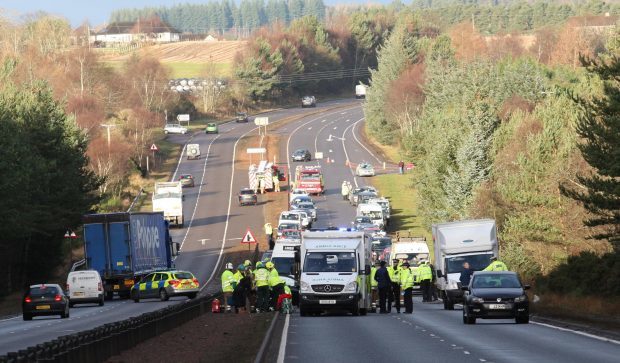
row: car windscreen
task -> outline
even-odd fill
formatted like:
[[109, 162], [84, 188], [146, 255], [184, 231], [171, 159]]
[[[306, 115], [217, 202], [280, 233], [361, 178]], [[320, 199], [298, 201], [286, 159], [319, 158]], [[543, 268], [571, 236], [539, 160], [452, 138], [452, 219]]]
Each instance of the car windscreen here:
[[299, 230], [284, 230], [283, 232], [282, 230], [282, 235], [284, 238], [291, 239], [300, 239], [301, 237]]
[[241, 190], [240, 193], [242, 195], [249, 195], [254, 194], [253, 190]]
[[314, 209], [314, 205], [309, 203], [299, 203], [297, 206], [298, 208], [303, 209]]
[[474, 276], [472, 284], [473, 288], [521, 288], [521, 285], [516, 275], [508, 274], [490, 274], [488, 275], [483, 275]]
[[278, 271], [279, 275], [288, 276], [292, 275], [293, 273], [293, 268], [295, 263], [294, 258], [295, 257], [273, 257], [271, 260], [274, 264], [277, 271]]
[[446, 273], [459, 273], [463, 271], [463, 263], [468, 262], [472, 270], [476, 271], [480, 271], [487, 267], [490, 263], [491, 254], [478, 254], [476, 255], [472, 255], [453, 257], [446, 258]]
[[300, 219], [300, 215], [291, 213], [289, 213], [281, 215], [280, 219], [283, 220], [288, 220], [297, 221]]
[[187, 272], [175, 272], [174, 275], [175, 279], [192, 279], [194, 278], [191, 273]]
[[420, 261], [424, 260], [428, 260], [429, 255], [427, 254], [429, 253], [397, 253], [394, 257], [400, 260], [406, 259], [410, 264], [413, 268], [413, 266], [418, 266]]
[[29, 295], [32, 297], [53, 297], [61, 292], [59, 290], [57, 287], [53, 286], [46, 286], [44, 287], [31, 287], [29, 291]]
[[320, 177], [320, 173], [301, 173], [300, 175], [302, 180], [308, 180], [319, 179]]
[[307, 252], [305, 257], [304, 268], [303, 272], [357, 272], [357, 265], [355, 256], [355, 252]]
[[371, 219], [369, 217], [363, 216], [365, 217], [356, 217], [355, 219], [355, 223], [372, 223]]

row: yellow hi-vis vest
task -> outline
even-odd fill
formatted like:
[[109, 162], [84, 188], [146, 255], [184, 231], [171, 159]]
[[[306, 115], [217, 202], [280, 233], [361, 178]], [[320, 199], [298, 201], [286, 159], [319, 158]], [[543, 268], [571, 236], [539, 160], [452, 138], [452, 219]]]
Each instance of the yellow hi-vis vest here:
[[225, 292], [233, 292], [234, 289], [232, 284], [235, 282], [234, 276], [231, 270], [225, 270], [222, 274], [221, 278], [222, 282], [222, 291]]
[[431, 267], [425, 264], [423, 265], [422, 265], [418, 268], [419, 278], [420, 281], [428, 280], [432, 280], [432, 272]]
[[371, 272], [370, 276], [371, 284], [372, 287], [378, 287], [378, 283], [375, 279], [377, 268], [373, 266], [371, 268]]
[[391, 266], [388, 268], [388, 272], [392, 283], [400, 284], [400, 280], [399, 273], [401, 270], [400, 266], [399, 268], [398, 266], [396, 269], [395, 271], [393, 266]]
[[243, 277], [243, 272], [242, 274], [239, 270], [235, 272], [233, 276], [234, 276], [234, 279], [237, 284], [240, 282]]
[[269, 272], [264, 268], [259, 268], [255, 273], [255, 277], [256, 287], [268, 286], [269, 284]]
[[269, 284], [272, 288], [273, 287], [283, 282], [280, 277], [278, 271], [277, 271], [274, 266], [269, 273]]
[[412, 270], [408, 268], [403, 268], [400, 272], [400, 283], [401, 289], [406, 290], [404, 289], [411, 288], [412, 288], [414, 283], [414, 275]]
[[508, 271], [506, 264], [501, 261], [498, 260], [493, 262], [482, 271]]

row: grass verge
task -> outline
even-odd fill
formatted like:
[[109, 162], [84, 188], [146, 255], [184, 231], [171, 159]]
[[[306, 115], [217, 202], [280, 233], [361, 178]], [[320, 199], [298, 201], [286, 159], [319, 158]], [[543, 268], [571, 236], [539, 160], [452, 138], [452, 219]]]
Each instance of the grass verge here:
[[233, 65], [230, 63], [207, 63], [185, 62], [163, 62], [163, 64], [169, 68], [171, 72], [171, 77], [175, 79], [178, 78], [203, 78], [208, 71], [209, 76], [216, 76], [227, 77], [232, 75]]

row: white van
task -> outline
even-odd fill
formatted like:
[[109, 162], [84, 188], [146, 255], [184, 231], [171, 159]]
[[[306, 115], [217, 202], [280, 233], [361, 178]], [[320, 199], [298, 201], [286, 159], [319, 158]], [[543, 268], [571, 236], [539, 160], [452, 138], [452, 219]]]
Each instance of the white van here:
[[378, 204], [363, 203], [358, 205], [357, 212], [356, 216], [365, 216], [370, 218], [373, 224], [382, 229], [385, 227], [385, 220], [382, 206]]
[[104, 305], [104, 292], [101, 278], [98, 272], [94, 270], [86, 270], [82, 271], [73, 271], [69, 273], [66, 284], [66, 292], [69, 299], [69, 303], [70, 307], [82, 303], [98, 303], [100, 307]]
[[198, 144], [188, 144], [186, 148], [187, 159], [199, 159], [201, 155], [200, 150], [200, 145]]

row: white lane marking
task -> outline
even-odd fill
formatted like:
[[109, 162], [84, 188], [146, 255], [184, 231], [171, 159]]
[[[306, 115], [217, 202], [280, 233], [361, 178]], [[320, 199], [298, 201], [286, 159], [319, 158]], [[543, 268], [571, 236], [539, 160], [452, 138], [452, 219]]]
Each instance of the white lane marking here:
[[562, 331], [569, 332], [587, 337], [601, 341], [607, 342], [615, 344], [620, 345], [620, 341], [588, 333], [561, 327], [543, 323], [530, 321], [532, 322], [529, 323], [543, 326]]
[[463, 351], [464, 354], [469, 355], [470, 353], [471, 352], [465, 351]]
[[[365, 118], [363, 118], [348, 126], [343, 132], [341, 140], [346, 159], [350, 163], [351, 161], [348, 155], [348, 154], [345, 143], [345, 137], [347, 130], [348, 130], [358, 122], [362, 121]], [[356, 187], [359, 187], [355, 174], [352, 167], [351, 167], [349, 163], [349, 169], [352, 175], [353, 175], [353, 179]]]
[[287, 341], [288, 330], [289, 326], [290, 314], [287, 314], [286, 317], [283, 330], [278, 354], [277, 363], [283, 363], [284, 361], [285, 354]]
[[317, 132], [315, 136], [314, 144], [315, 148], [315, 152], [318, 152], [318, 139], [322, 131], [328, 126], [333, 123], [338, 121], [337, 119], [333, 121], [326, 124], [320, 128]]
[[327, 121], [325, 118], [324, 120], [320, 121], [323, 123]]
[[306, 128], [309, 130], [310, 130], [313, 128], [311, 127]]
[[355, 130], [356, 125], [362, 120], [360, 120], [356, 122], [355, 123], [351, 132], [352, 132], [353, 135], [358, 144], [360, 145], [371, 155], [380, 163], [384, 162], [381, 160], [371, 151], [362, 143], [359, 140], [356, 135]]
[[192, 226], [195, 215], [199, 204], [200, 198], [200, 194], [204, 185], [204, 180], [206, 172], [206, 168], [208, 161], [212, 144], [220, 137], [219, 133], [209, 144], [203, 167], [202, 178], [201, 176], [200, 186], [196, 200], [195, 206], [190, 220], [184, 236], [179, 248], [179, 251], [181, 251], [183, 247], [185, 241], [187, 237]]
[[235, 169], [236, 148], [240, 140], [250, 133], [258, 129], [258, 127], [254, 127], [237, 138], [233, 146], [232, 162], [230, 183], [229, 190], [229, 200], [224, 231], [222, 242], [218, 258], [215, 265], [214, 265], [212, 274], [206, 282], [200, 289], [201, 292], [211, 281], [214, 278], [222, 258], [224, 249], [226, 244], [228, 227], [229, 225], [230, 215], [232, 203], [233, 189]]
[[21, 317], [21, 315], [13, 317], [10, 318], [0, 319], [0, 322], [2, 322], [16, 319]]
[[334, 129], [335, 130], [339, 127], [336, 126], [332, 128]]

